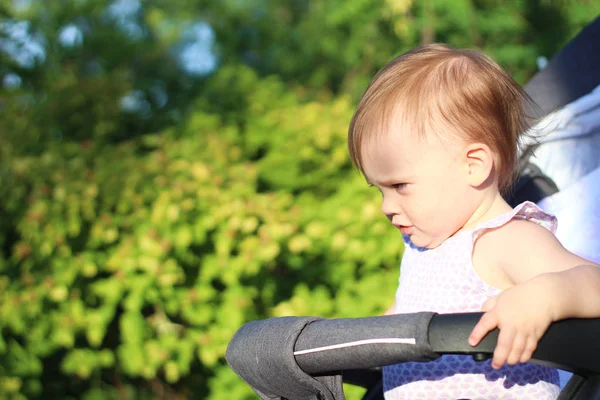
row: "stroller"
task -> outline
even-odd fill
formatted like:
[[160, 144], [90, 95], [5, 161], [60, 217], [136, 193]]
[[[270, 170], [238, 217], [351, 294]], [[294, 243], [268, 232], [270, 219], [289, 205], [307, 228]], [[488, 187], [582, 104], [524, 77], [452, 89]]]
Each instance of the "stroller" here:
[[[467, 339], [482, 313], [446, 314], [418, 313], [347, 319], [324, 319], [316, 317], [284, 317], [250, 322], [241, 327], [231, 341], [227, 351], [227, 363], [264, 399], [344, 399], [341, 381], [368, 388], [363, 400], [382, 400], [381, 366], [403, 362], [431, 360], [445, 354], [467, 354], [479, 362], [492, 357], [499, 331], [490, 332], [476, 348], [468, 345]], [[539, 72], [525, 85], [525, 89], [540, 107], [540, 117], [547, 116], [538, 128], [549, 133], [536, 143], [526, 143], [520, 157], [521, 173], [508, 200], [513, 205], [529, 199], [561, 219], [571, 222], [556, 233], [567, 249], [596, 262], [600, 262], [600, 151], [600, 54], [597, 48], [600, 38], [600, 17], [572, 40]], [[558, 400], [578, 400], [600, 399], [600, 319], [571, 319], [553, 323], [539, 343], [531, 361], [573, 373], [560, 394]]]

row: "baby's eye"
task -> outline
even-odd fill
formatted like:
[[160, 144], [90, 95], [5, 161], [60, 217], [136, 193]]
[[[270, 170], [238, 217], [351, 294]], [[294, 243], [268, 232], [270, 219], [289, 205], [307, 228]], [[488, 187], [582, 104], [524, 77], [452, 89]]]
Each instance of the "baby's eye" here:
[[407, 183], [398, 183], [396, 184], [391, 185], [391, 187], [397, 190], [401, 190], [407, 187]]

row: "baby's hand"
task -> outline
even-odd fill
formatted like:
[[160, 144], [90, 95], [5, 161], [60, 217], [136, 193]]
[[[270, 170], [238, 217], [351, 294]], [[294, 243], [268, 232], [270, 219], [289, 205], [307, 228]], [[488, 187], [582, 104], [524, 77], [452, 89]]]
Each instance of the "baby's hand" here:
[[539, 276], [508, 289], [496, 296], [487, 300], [482, 307], [484, 314], [473, 330], [469, 338], [469, 345], [476, 346], [486, 334], [497, 327], [500, 331], [496, 348], [493, 356], [492, 367], [498, 369], [506, 363], [510, 365], [527, 362], [531, 358], [539, 340], [553, 321], [552, 295], [543, 278]]

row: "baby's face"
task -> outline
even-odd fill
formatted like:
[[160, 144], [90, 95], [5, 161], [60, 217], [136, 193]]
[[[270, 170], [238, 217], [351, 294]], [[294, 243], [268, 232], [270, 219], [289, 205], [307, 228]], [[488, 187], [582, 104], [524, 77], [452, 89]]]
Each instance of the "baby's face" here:
[[468, 169], [461, 154], [462, 144], [443, 142], [431, 133], [425, 138], [419, 138], [416, 134], [398, 131], [392, 131], [366, 142], [363, 146], [363, 169], [368, 182], [379, 189], [382, 195], [382, 211], [394, 226], [398, 227], [402, 233], [409, 236], [413, 244], [420, 247], [435, 248], [462, 228], [474, 210], [473, 189], [467, 182]]

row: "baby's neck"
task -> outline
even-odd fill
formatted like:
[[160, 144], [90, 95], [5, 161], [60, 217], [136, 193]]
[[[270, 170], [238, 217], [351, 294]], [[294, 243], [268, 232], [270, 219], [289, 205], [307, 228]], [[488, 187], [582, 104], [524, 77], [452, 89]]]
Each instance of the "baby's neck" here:
[[484, 197], [467, 222], [466, 222], [461, 230], [469, 230], [488, 220], [512, 210], [512, 208], [502, 197], [499, 192], [496, 192]]

